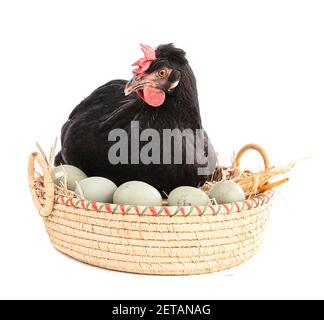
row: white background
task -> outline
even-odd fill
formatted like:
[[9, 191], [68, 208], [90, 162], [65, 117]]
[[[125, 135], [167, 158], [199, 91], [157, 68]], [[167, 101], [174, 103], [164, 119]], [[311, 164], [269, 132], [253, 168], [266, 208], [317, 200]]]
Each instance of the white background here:
[[[324, 68], [324, 7], [322, 1], [145, 1], [13, 1], [0, 3], [0, 89], [1, 125], [0, 298], [56, 298], [153, 299], [302, 298], [324, 298], [324, 261], [323, 146]], [[79, 102], [96, 88], [111, 79], [120, 78], [128, 79], [131, 75], [130, 64], [141, 56], [139, 42], [155, 46], [161, 43], [173, 42], [185, 50], [197, 78], [203, 123], [224, 165], [228, 164], [233, 151], [250, 142], [258, 143], [268, 150], [272, 164], [283, 164], [308, 156], [312, 158], [299, 164], [291, 174], [291, 181], [282, 187], [273, 208], [262, 249], [254, 258], [239, 267], [219, 273], [197, 276], [175, 277], [145, 276], [107, 271], [79, 263], [55, 251], [48, 240], [43, 223], [33, 205], [28, 188], [26, 170], [28, 157], [37, 140], [48, 151], [69, 113]], [[256, 154], [250, 153], [243, 165], [258, 166], [262, 163]]]

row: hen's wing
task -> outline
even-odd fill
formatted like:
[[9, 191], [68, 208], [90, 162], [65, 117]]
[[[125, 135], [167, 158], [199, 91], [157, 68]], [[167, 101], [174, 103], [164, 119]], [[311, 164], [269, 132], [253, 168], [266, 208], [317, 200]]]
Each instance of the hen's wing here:
[[122, 101], [125, 100], [124, 89], [127, 82], [126, 80], [113, 80], [101, 86], [94, 91], [77, 106], [75, 108], [70, 114], [69, 119], [71, 119], [81, 113], [90, 111], [94, 111], [99, 108], [105, 107], [106, 108], [113, 108], [123, 103]]
[[85, 148], [94, 143], [94, 135], [100, 125], [99, 122], [106, 118], [110, 118], [117, 110], [134, 97], [131, 95], [126, 98], [124, 94], [124, 88], [127, 82], [126, 80], [113, 80], [101, 86], [94, 91], [78, 105], [75, 108], [71, 113], [67, 122], [63, 126], [61, 132], [61, 139], [62, 151], [55, 157], [55, 165], [67, 163], [72, 164], [73, 156], [73, 150], [79, 146], [81, 146], [81, 139]]

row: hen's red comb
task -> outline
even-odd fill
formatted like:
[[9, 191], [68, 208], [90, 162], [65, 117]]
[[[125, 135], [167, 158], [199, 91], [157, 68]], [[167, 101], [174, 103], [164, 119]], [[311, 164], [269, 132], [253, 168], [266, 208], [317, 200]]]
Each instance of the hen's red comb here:
[[134, 75], [135, 74], [142, 74], [149, 68], [151, 64], [156, 58], [155, 52], [153, 48], [149, 46], [141, 44], [141, 49], [145, 57], [141, 58], [131, 65], [133, 66], [137, 66], [137, 68], [132, 71]]

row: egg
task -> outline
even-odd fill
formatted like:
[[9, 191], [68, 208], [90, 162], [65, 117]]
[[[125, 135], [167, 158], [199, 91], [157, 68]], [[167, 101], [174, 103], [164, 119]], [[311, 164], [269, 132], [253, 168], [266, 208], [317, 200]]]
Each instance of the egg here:
[[229, 203], [234, 202], [241, 201], [245, 200], [245, 193], [243, 189], [236, 183], [232, 181], [223, 181], [215, 183], [215, 184], [211, 189], [209, 192], [209, 196], [210, 198], [214, 198], [218, 204]]
[[[110, 180], [103, 177], [89, 177], [78, 182], [79, 185], [83, 194], [84, 198], [88, 200], [101, 202], [106, 203], [111, 203], [113, 199], [113, 195], [118, 186]], [[80, 197], [79, 189], [80, 188], [76, 187], [75, 192]]]
[[210, 200], [207, 194], [201, 190], [197, 188], [189, 186], [181, 186], [171, 191], [168, 198], [168, 205], [173, 206], [205, 206], [209, 204]]
[[87, 176], [83, 171], [76, 167], [71, 165], [61, 165], [52, 169], [52, 177], [54, 181], [54, 183], [60, 186], [64, 186], [65, 176], [66, 174], [67, 186], [68, 190], [74, 191], [76, 187], [76, 181], [78, 182], [86, 178], [87, 178]]
[[118, 204], [138, 205], [147, 206], [162, 206], [162, 198], [158, 190], [152, 186], [144, 182], [138, 181], [129, 181], [119, 186], [115, 192], [113, 198], [113, 203]]

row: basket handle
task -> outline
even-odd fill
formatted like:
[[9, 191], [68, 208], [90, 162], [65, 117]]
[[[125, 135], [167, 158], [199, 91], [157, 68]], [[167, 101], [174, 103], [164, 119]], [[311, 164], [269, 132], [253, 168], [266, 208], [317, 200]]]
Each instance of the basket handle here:
[[235, 158], [234, 162], [234, 166], [238, 168], [240, 167], [241, 158], [245, 152], [252, 149], [258, 151], [262, 157], [264, 162], [265, 171], [268, 171], [270, 168], [270, 163], [269, 158], [265, 150], [260, 146], [256, 144], [248, 144], [246, 145], [240, 149]]
[[[43, 217], [49, 216], [52, 212], [54, 204], [54, 185], [49, 167], [45, 160], [41, 157], [39, 153], [34, 152], [29, 156], [28, 169], [28, 175], [29, 185], [32, 195], [33, 200], [37, 209], [39, 210], [39, 214]], [[42, 167], [44, 177], [45, 195], [46, 200], [45, 205], [41, 204], [35, 188], [35, 160]]]

